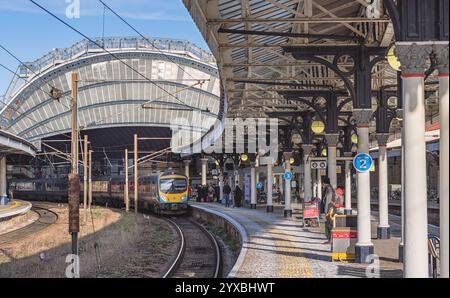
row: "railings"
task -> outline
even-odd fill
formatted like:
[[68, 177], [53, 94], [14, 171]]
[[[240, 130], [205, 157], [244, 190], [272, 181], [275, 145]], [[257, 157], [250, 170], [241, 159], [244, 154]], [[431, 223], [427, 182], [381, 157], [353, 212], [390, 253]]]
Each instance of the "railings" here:
[[430, 234], [428, 237], [429, 265], [430, 277], [434, 278], [438, 278], [439, 274], [439, 266], [440, 244], [440, 238], [434, 235]]
[[127, 37], [123, 38], [94, 38], [95, 43], [85, 39], [73, 45], [72, 47], [64, 49], [55, 49], [41, 58], [33, 62], [27, 63], [19, 68], [19, 74], [26, 76], [41, 72], [59, 61], [65, 61], [84, 55], [88, 55], [90, 51], [96, 51], [103, 49], [96, 44], [102, 45], [105, 49], [116, 49], [120, 50], [127, 49], [143, 49], [156, 50], [168, 52], [175, 51], [180, 51], [190, 53], [199, 59], [205, 62], [214, 63], [215, 61], [213, 55], [202, 49], [190, 42], [180, 40], [168, 39], [148, 38]]

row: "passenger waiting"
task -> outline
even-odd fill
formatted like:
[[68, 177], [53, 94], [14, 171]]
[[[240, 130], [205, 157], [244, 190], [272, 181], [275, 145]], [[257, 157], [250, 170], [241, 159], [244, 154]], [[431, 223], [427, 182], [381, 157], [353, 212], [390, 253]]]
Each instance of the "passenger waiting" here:
[[243, 194], [241, 189], [240, 189], [239, 185], [236, 185], [234, 192], [234, 206], [237, 207], [241, 207], [242, 205], [242, 194]]
[[228, 183], [229, 182], [225, 182], [225, 184], [223, 188], [223, 199], [225, 202], [225, 207], [229, 207], [230, 205], [230, 198], [231, 188]]

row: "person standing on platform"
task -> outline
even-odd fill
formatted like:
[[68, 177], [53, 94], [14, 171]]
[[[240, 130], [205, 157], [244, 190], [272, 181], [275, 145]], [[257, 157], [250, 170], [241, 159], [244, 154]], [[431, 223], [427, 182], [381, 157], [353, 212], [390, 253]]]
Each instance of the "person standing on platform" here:
[[223, 188], [223, 195], [225, 203], [225, 207], [229, 207], [230, 205], [230, 198], [231, 188], [228, 183], [229, 182], [225, 182], [225, 184]]
[[242, 205], [242, 194], [243, 194], [241, 189], [240, 189], [239, 185], [236, 185], [234, 192], [234, 199], [235, 207], [241, 207]]
[[327, 214], [329, 210], [328, 209], [330, 205], [330, 203], [335, 202], [335, 198], [336, 196], [335, 191], [332, 185], [331, 185], [329, 177], [325, 177], [323, 180], [324, 187], [322, 203], [324, 209], [324, 213]]
[[344, 191], [342, 187], [338, 187], [336, 190], [336, 204], [335, 202], [336, 208], [340, 208], [344, 206]]
[[220, 201], [220, 189], [218, 185], [217, 184], [214, 188], [214, 202], [216, 202]]
[[215, 191], [213, 186], [214, 185], [210, 184], [208, 190], [208, 202], [213, 202], [214, 200]]
[[331, 243], [331, 232], [333, 227], [333, 223], [334, 217], [337, 213], [337, 209], [335, 204], [336, 202], [336, 194], [334, 189], [330, 182], [329, 176], [323, 179], [323, 195], [322, 204], [324, 211], [325, 215], [325, 232], [327, 239], [327, 243]]

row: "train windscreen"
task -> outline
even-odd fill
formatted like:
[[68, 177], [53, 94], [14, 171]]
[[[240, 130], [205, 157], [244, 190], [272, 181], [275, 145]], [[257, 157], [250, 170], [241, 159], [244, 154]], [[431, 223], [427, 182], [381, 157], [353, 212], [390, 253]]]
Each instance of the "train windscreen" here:
[[178, 178], [165, 178], [160, 180], [160, 191], [166, 194], [177, 194], [185, 192], [187, 188], [187, 183], [186, 179]]

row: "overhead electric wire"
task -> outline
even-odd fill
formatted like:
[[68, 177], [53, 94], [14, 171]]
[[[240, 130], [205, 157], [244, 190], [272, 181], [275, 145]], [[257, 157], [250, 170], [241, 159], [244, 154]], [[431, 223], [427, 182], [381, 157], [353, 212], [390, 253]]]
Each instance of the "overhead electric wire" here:
[[156, 83], [140, 72], [131, 66], [122, 59], [112, 52], [105, 48], [105, 47], [83, 33], [47, 9], [35, 1], [33, 0], [29, 0], [29, 1], [48, 14], [66, 26], [86, 39], [105, 51], [132, 71], [148, 81], [150, 83], [154, 85], [161, 90], [177, 100], [182, 103], [182, 101], [165, 89], [160, 86]]
[[172, 63], [176, 64], [179, 69], [184, 73], [188, 75], [193, 79], [200, 81], [202, 80], [195, 79], [189, 72], [188, 72], [182, 67], [181, 67], [179, 63], [175, 62], [175, 61], [172, 57], [161, 50], [149, 39], [140, 32], [133, 26], [121, 16], [114, 10], [103, 1], [102, 0], [98, 0], [101, 4], [110, 11], [123, 22], [131, 29], [140, 36], [148, 42], [152, 47], [171, 61]]
[[[21, 112], [16, 108], [15, 108], [6, 104], [4, 105], [12, 109], [16, 112], [21, 116], [25, 117], [32, 121], [36, 124], [39, 124], [51, 131], [55, 130], [54, 129], [45, 124], [43, 124], [39, 121], [32, 117]], [[0, 44], [0, 48], [2, 49], [22, 65], [32, 72], [36, 75], [39, 75], [27, 65], [13, 53]], [[0, 66], [11, 73], [18, 78], [24, 81], [29, 85], [30, 81], [22, 77], [8, 67], [0, 63]], [[52, 98], [54, 96], [48, 91], [44, 90], [42, 86], [37, 86], [40, 90]], [[52, 88], [57, 88], [50, 84], [47, 80], [40, 79], [45, 82], [48, 86]], [[69, 107], [63, 103], [57, 101], [60, 103], [70, 111], [72, 107]], [[70, 138], [72, 137], [68, 135], [63, 133], [60, 135]], [[13, 124], [10, 124], [6, 129], [10, 129]], [[78, 139], [81, 140], [80, 135], [78, 132]], [[71, 96], [67, 96], [68, 98], [73, 99]]]
[[[16, 56], [16, 55], [6, 48], [1, 44], [0, 43], [0, 48], [2, 49], [22, 65], [32, 72], [34, 75], [38, 76], [39, 74], [30, 67], [24, 62]], [[43, 82], [53, 89], [58, 89], [47, 81], [41, 78], [39, 79], [43, 81]], [[51, 93], [47, 91], [45, 91], [41, 88], [38, 89], [40, 89], [51, 96], [52, 97]], [[70, 109], [71, 108], [65, 105], [66, 104], [61, 103], [64, 106]], [[13, 73], [20, 78], [22, 77], [18, 76], [15, 72]], [[73, 98], [71, 96], [67, 96], [71, 99]], [[25, 81], [29, 83], [26, 79]]]
[[[39, 124], [42, 122], [40, 121], [39, 121], [29, 115], [27, 115], [21, 112], [17, 109], [13, 107], [10, 106], [9, 108], [13, 109], [14, 111], [18, 113], [22, 116], [27, 118], [37, 124]], [[12, 70], [4, 65], [0, 63], [0, 66], [6, 70], [10, 72], [14, 75], [28, 83], [30, 82], [24, 78], [20, 77], [17, 73]], [[43, 126], [51, 130], [52, 132], [53, 128], [51, 128], [45, 124], [41, 124]], [[43, 92], [49, 94], [48, 92], [39, 87]], [[7, 129], [11, 128], [12, 124], [5, 128]], [[70, 137], [69, 135], [63, 134], [62, 133], [63, 136]], [[5, 106], [9, 106], [7, 105], [5, 104]]]
[[[22, 65], [32, 72], [34, 75], [38, 76], [39, 74], [28, 66], [27, 64], [20, 59], [13, 53], [1, 44], [0, 43], [0, 48], [2, 49]], [[11, 108], [21, 115], [22, 116], [27, 118], [31, 120], [37, 124], [41, 124], [42, 126], [47, 128], [51, 131], [53, 131], [53, 128], [51, 128], [45, 124], [42, 124], [41, 121], [38, 121], [30, 116], [20, 112], [19, 110], [10, 106], [9, 107]], [[20, 79], [24, 80], [29, 85], [30, 81], [20, 76], [15, 72], [9, 68], [2, 64], [0, 64], [3, 68], [10, 72], [15, 76]], [[43, 92], [48, 95], [49, 95], [51, 99], [53, 96], [49, 91], [44, 90], [42, 86], [38, 86], [39, 89]], [[58, 89], [47, 81], [41, 78], [40, 78], [43, 82], [53, 89]], [[58, 102], [60, 103], [70, 111], [72, 108], [59, 101]], [[71, 96], [67, 96], [70, 100], [74, 99]], [[63, 136], [70, 137], [70, 136], [66, 134], [62, 134]], [[7, 127], [8, 130], [12, 125], [12, 124]], [[5, 104], [5, 106], [9, 106], [7, 105]]]

